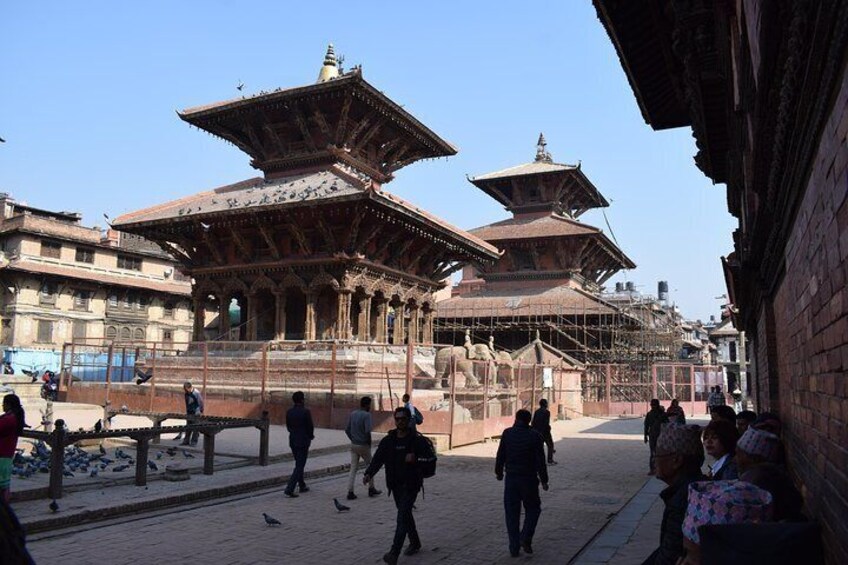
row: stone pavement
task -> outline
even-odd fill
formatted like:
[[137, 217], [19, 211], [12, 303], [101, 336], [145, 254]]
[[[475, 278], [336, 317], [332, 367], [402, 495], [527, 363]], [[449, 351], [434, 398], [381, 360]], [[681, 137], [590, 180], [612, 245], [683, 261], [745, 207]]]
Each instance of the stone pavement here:
[[[363, 496], [349, 504], [352, 512], [340, 514], [333, 509], [332, 499], [346, 494], [346, 474], [309, 480], [313, 490], [296, 499], [284, 499], [280, 483], [254, 492], [237, 492], [235, 497], [209, 500], [187, 498], [181, 506], [156, 510], [156, 499], [173, 490], [188, 493], [218, 488], [225, 492], [246, 481], [266, 479], [276, 473], [278, 478], [290, 471], [291, 462], [262, 467], [247, 467], [206, 476], [198, 475], [183, 483], [152, 482], [146, 490], [129, 485], [71, 493], [61, 501], [62, 511], [50, 516], [44, 500], [14, 505], [26, 522], [57, 518], [64, 512], [86, 511], [108, 515], [109, 508], [126, 503], [148, 504], [140, 513], [63, 529], [48, 530], [30, 536], [29, 547], [37, 564], [100, 563], [108, 556], [123, 563], [178, 563], [187, 561], [217, 563], [376, 563], [389, 546], [396, 516], [392, 502], [385, 495], [372, 499]], [[542, 493], [543, 512], [534, 544], [537, 553], [514, 560], [508, 556], [502, 506], [502, 484], [495, 480], [493, 470], [497, 442], [467, 446], [441, 454], [437, 476], [425, 482], [425, 493], [417, 502], [416, 518], [425, 550], [403, 562], [426, 564], [523, 562], [534, 558], [539, 563], [568, 563], [644, 484], [647, 455], [642, 439], [641, 420], [605, 420], [587, 418], [554, 424], [559, 465], [551, 468], [551, 491]], [[307, 470], [348, 462], [345, 452], [310, 459]], [[262, 518], [263, 511], [283, 521], [282, 527], [266, 527]], [[376, 481], [383, 488], [382, 472]]]

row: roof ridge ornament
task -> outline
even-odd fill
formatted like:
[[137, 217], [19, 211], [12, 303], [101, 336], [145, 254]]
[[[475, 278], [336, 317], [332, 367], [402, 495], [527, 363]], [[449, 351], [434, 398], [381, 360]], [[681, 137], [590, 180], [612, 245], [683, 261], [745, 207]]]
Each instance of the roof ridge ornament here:
[[317, 83], [327, 82], [328, 81], [339, 77], [339, 71], [338, 64], [332, 42], [328, 46], [324, 61], [318, 77]]
[[537, 162], [554, 163], [551, 155], [546, 149], [547, 142], [544, 137], [543, 133], [540, 133], [537, 143], [537, 150], [535, 160]]

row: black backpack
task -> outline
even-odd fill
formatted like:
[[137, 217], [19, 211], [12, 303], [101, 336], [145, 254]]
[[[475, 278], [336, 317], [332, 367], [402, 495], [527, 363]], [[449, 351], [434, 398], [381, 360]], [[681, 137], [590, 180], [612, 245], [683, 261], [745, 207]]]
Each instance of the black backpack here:
[[416, 438], [420, 441], [422, 454], [417, 457], [417, 463], [423, 478], [428, 478], [433, 477], [436, 473], [437, 457], [435, 447], [432, 441], [427, 437], [419, 433]]

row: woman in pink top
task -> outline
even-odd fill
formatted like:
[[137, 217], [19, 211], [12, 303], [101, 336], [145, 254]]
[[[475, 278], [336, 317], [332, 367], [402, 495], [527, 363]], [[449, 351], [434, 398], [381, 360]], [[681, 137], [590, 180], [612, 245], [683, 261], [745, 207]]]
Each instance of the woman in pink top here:
[[19, 398], [14, 394], [7, 394], [3, 399], [2, 407], [3, 413], [0, 417], [0, 496], [8, 503], [10, 496], [10, 489], [12, 465], [12, 461], [19, 436], [23, 430], [25, 423], [25, 414]]

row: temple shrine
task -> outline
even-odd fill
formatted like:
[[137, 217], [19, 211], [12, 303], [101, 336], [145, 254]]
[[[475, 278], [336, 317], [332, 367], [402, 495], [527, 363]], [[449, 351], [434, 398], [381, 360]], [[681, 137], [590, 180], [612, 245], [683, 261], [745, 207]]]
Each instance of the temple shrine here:
[[[252, 166], [262, 172], [261, 176], [120, 216], [113, 227], [151, 239], [179, 260], [193, 280], [194, 340], [266, 341], [271, 340], [335, 340], [396, 344], [433, 342], [434, 293], [444, 286], [445, 277], [467, 264], [484, 271], [498, 259], [498, 250], [490, 243], [450, 225], [383, 189], [399, 169], [418, 160], [454, 155], [457, 150], [363, 78], [360, 67], [342, 74], [331, 45], [316, 83], [191, 108], [179, 113], [181, 119], [234, 145], [250, 156]], [[219, 312], [210, 324], [206, 309]]]
[[601, 292], [604, 282], [621, 270], [634, 268], [635, 264], [599, 229], [578, 220], [587, 210], [609, 206], [608, 202], [582, 171], [581, 166], [556, 163], [548, 151], [544, 135], [539, 136], [535, 161], [471, 178], [470, 182], [503, 205], [512, 218], [470, 230], [471, 234], [503, 250], [503, 255], [495, 265], [466, 266], [451, 299], [438, 303], [437, 338], [442, 343], [461, 343], [468, 329], [476, 342], [491, 338], [496, 346], [510, 352], [521, 350], [537, 336], [567, 360], [587, 363], [631, 360], [650, 355], [653, 359], [675, 355], [676, 351], [661, 333], [651, 331], [639, 317], [604, 298]]

